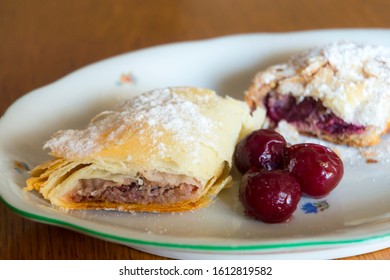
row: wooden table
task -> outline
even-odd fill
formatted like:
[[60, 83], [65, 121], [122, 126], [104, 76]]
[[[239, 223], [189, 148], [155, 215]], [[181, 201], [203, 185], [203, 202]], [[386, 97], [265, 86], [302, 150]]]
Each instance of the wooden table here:
[[[146, 47], [172, 42], [208, 38], [229, 34], [253, 32], [276, 32], [328, 28], [368, 27], [373, 28], [390, 28], [389, 14], [390, 2], [386, 0], [325, 0], [184, 0], [146, 0], [120, 1], [66, 0], [68, 1], [46, 0], [25, 1], [17, 0], [0, 0], [0, 116], [18, 98], [29, 91], [54, 81], [62, 76], [87, 64], [118, 54]], [[71, 231], [38, 223], [22, 218], [0, 203], [0, 259], [164, 259], [126, 247], [96, 239]], [[390, 259], [390, 249], [349, 258], [347, 259]]]

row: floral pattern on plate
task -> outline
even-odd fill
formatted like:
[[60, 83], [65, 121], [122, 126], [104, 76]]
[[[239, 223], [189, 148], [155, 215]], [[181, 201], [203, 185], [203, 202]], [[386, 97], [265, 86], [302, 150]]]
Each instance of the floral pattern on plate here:
[[328, 202], [325, 200], [321, 200], [323, 201], [309, 202], [308, 202], [302, 205], [301, 209], [304, 213], [309, 214], [316, 214], [325, 210], [329, 208], [330, 206]]
[[128, 85], [133, 85], [135, 82], [135, 78], [133, 74], [129, 72], [130, 73], [124, 73], [120, 75], [119, 79], [116, 84], [119, 86]]

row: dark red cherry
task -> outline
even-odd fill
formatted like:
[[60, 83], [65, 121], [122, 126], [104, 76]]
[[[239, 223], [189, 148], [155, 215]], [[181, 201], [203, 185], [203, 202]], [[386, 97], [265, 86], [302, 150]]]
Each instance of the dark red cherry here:
[[301, 144], [293, 145], [286, 150], [287, 168], [296, 178], [300, 184], [303, 193], [310, 196], [317, 197], [321, 197], [326, 195], [332, 191], [339, 183], [343, 177], [344, 171], [343, 162], [335, 152], [328, 148], [322, 145], [307, 143], [309, 144]]
[[284, 137], [275, 131], [270, 129], [260, 129], [253, 132], [245, 137], [237, 144], [234, 153], [234, 160], [236, 168], [243, 174], [248, 171], [252, 167], [257, 167], [255, 168], [270, 170], [278, 168], [283, 168], [284, 158], [284, 152], [286, 145]]
[[299, 184], [295, 177], [288, 172], [283, 170], [262, 170], [250, 169], [242, 178], [242, 179], [239, 191], [239, 198], [245, 209], [245, 213], [249, 216], [253, 217], [264, 222], [271, 223], [281, 222], [288, 219], [296, 209], [301, 196], [301, 189]]

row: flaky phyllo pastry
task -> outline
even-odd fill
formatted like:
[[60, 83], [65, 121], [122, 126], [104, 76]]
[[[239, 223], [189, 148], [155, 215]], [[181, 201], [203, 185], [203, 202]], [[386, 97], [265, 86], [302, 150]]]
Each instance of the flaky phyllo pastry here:
[[277, 126], [280, 121], [286, 121], [297, 128], [300, 133], [310, 134], [329, 141], [355, 146], [366, 146], [376, 144], [380, 141], [380, 136], [388, 131], [390, 127], [390, 49], [382, 46], [366, 45], [343, 41], [332, 43], [324, 46], [307, 50], [293, 57], [287, 62], [271, 66], [256, 75], [251, 86], [247, 92], [246, 99], [250, 106], [261, 106], [266, 109], [268, 122], [271, 127]]
[[233, 151], [236, 143], [239, 139], [261, 125], [264, 114], [261, 110], [251, 115], [246, 104], [228, 97], [222, 98], [211, 90], [186, 87], [178, 87], [156, 90], [145, 93], [127, 101], [114, 110], [101, 113], [94, 118], [85, 130], [65, 130], [57, 132], [43, 147], [50, 149], [53, 159], [36, 167], [27, 181], [27, 190], [37, 190], [54, 205], [62, 209], [116, 209], [126, 211], [145, 211], [158, 212], [190, 210], [208, 205], [219, 191], [231, 182], [230, 172]]

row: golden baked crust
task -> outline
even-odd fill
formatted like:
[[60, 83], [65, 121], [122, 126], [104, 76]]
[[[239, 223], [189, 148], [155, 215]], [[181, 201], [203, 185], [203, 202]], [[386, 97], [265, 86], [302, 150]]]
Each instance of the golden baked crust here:
[[[304, 126], [295, 125], [299, 132], [316, 136], [329, 141], [354, 146], [367, 146], [379, 143], [381, 135], [387, 132], [390, 124], [390, 49], [381, 46], [363, 45], [350, 42], [336, 42], [324, 46], [307, 50], [293, 57], [285, 63], [271, 66], [263, 71], [257, 73], [245, 96], [245, 100], [251, 108], [259, 107], [266, 107], [265, 100], [270, 93], [276, 96], [285, 96], [294, 97], [296, 104], [309, 99], [321, 104], [328, 115], [332, 114], [338, 121], [342, 120], [343, 124], [360, 128], [355, 131], [343, 131], [335, 133], [329, 133], [325, 130], [308, 125]], [[267, 117], [271, 109], [267, 108]]]
[[232, 164], [231, 160], [236, 142], [242, 137], [260, 126], [264, 117], [264, 112], [258, 111], [252, 115], [245, 103], [228, 97], [222, 98], [211, 90], [188, 87], [175, 87], [156, 90], [142, 94], [122, 104], [114, 110], [103, 112], [96, 116], [85, 130], [68, 130], [56, 132], [46, 145], [54, 159], [35, 168], [27, 182], [26, 190], [37, 190], [55, 206], [64, 209], [116, 209], [126, 211], [172, 212], [189, 210], [208, 205], [219, 191], [231, 181], [229, 173]]

